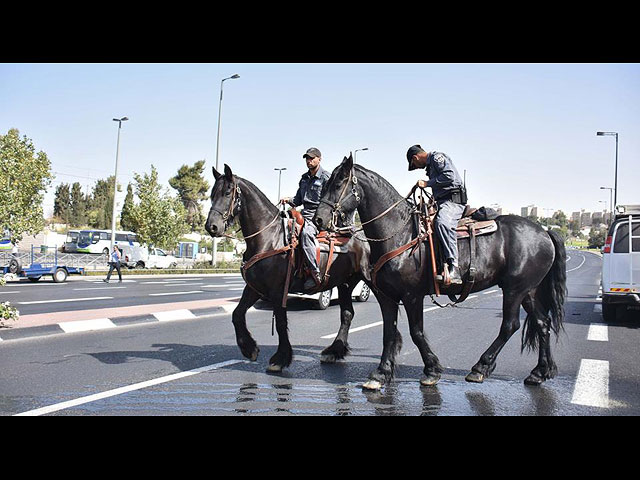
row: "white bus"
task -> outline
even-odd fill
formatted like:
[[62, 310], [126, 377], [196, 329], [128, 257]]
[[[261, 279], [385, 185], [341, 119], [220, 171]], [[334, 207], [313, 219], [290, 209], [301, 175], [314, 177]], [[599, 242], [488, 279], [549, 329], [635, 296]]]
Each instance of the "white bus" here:
[[[77, 244], [77, 253], [108, 254], [110, 253], [111, 237], [111, 230], [80, 230]], [[140, 245], [134, 232], [126, 231], [116, 231], [115, 236], [115, 245], [125, 245], [138, 246]]]

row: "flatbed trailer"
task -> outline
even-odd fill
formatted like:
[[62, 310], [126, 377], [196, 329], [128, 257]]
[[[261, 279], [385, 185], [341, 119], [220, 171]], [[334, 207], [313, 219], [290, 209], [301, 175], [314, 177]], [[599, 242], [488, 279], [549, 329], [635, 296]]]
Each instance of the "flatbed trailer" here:
[[19, 278], [27, 278], [33, 282], [39, 281], [42, 276], [51, 275], [54, 282], [59, 283], [65, 282], [69, 274], [78, 274], [82, 275], [85, 269], [81, 267], [72, 267], [58, 264], [58, 257], [56, 247], [53, 255], [48, 252], [48, 247], [41, 247], [47, 251], [43, 251], [39, 254], [35, 253], [33, 246], [31, 247], [30, 264], [28, 267], [23, 267], [18, 257], [12, 257], [7, 266], [1, 267], [3, 275], [9, 274]]

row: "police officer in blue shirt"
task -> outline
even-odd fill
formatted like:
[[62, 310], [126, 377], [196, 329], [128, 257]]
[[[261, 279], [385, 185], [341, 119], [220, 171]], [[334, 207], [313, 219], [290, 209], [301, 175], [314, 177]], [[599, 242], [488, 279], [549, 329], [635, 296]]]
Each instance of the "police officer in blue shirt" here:
[[315, 237], [318, 231], [312, 220], [319, 205], [322, 189], [331, 175], [319, 165], [322, 159], [321, 153], [317, 148], [313, 147], [307, 150], [303, 156], [307, 164], [308, 171], [302, 175], [296, 195], [292, 198], [286, 197], [281, 199], [281, 203], [287, 203], [294, 207], [303, 206], [301, 213], [305, 220], [300, 239], [305, 256], [312, 270], [312, 277], [307, 280], [304, 285], [306, 291], [322, 283], [322, 280], [316, 257], [316, 248]]
[[464, 185], [451, 159], [444, 153], [435, 151], [425, 152], [420, 145], [413, 145], [407, 152], [407, 159], [409, 163], [408, 171], [424, 167], [430, 180], [420, 180], [418, 183], [421, 188], [431, 187], [434, 198], [438, 205], [438, 210], [435, 223], [435, 229], [442, 243], [446, 260], [449, 266], [450, 279], [452, 284], [461, 284], [462, 280], [460, 275], [458, 262], [457, 234], [455, 229], [464, 212], [467, 200]]

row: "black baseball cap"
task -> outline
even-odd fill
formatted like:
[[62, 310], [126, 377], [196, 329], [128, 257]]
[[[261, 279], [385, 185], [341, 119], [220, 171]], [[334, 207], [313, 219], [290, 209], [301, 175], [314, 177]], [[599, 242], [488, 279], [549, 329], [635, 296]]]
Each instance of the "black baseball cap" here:
[[417, 154], [425, 151], [424, 150], [420, 145], [419, 145], [418, 144], [411, 146], [408, 150], [406, 156], [407, 156], [408, 164], [409, 162], [408, 169], [409, 171], [413, 170], [417, 168], [412, 166], [412, 157]]
[[321, 153], [317, 148], [313, 147], [310, 147], [303, 156], [303, 158], [310, 157], [312, 158], [321, 157]]

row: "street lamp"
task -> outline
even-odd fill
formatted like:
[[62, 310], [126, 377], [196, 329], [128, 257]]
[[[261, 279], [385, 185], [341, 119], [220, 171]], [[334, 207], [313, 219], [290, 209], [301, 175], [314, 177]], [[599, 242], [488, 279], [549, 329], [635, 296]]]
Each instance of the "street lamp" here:
[[[231, 76], [221, 80], [218, 119], [217, 139], [216, 144], [216, 162], [215, 167], [218, 172], [219, 146], [220, 142], [221, 120], [221, 113], [223, 93], [223, 84], [225, 80], [232, 79], [236, 79], [241, 77], [237, 73]], [[212, 262], [214, 266], [217, 264], [217, 237], [213, 237], [213, 249]]]
[[279, 202], [281, 198], [280, 196], [281, 174], [283, 170], [286, 170], [286, 167], [282, 168], [274, 168], [274, 170], [279, 171], [279, 176], [278, 189], [278, 193], [277, 202]]
[[355, 164], [356, 159], [356, 155], [357, 151], [367, 151], [368, 149], [368, 147], [366, 147], [361, 149], [357, 149], [354, 151], [353, 160]]
[[610, 192], [610, 197], [609, 208], [610, 212], [609, 214], [611, 219], [612, 215], [613, 206], [612, 202], [613, 188], [609, 187], [600, 187], [600, 189], [609, 190]]
[[612, 209], [613, 210], [617, 204], [617, 182], [618, 160], [618, 132], [606, 132], [598, 131], [596, 136], [615, 136], [616, 140], [616, 146], [615, 169], [614, 192], [614, 199]]
[[232, 75], [232, 76], [225, 78], [221, 80], [220, 91], [219, 107], [218, 122], [217, 136], [216, 151], [216, 170], [218, 170], [219, 144], [220, 142], [221, 120], [221, 113], [223, 93], [223, 81], [230, 79], [236, 79], [241, 77], [237, 74]]
[[112, 221], [111, 235], [110, 248], [110, 254], [112, 253], [115, 242], [116, 220], [116, 202], [117, 182], [117, 178], [119, 155], [119, 151], [120, 133], [122, 122], [129, 120], [126, 116], [119, 119], [115, 118], [114, 117], [113, 121], [118, 122], [118, 129], [117, 144], [116, 157], [114, 179], [114, 194], [113, 198]]

